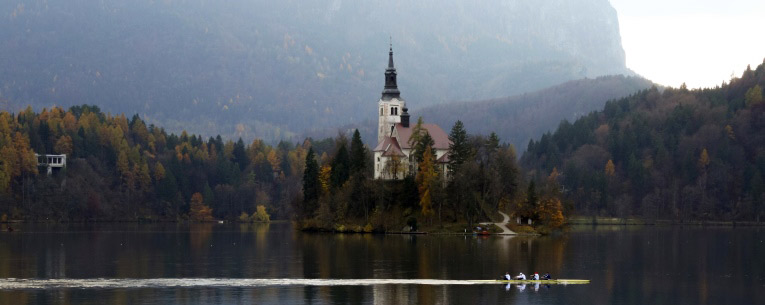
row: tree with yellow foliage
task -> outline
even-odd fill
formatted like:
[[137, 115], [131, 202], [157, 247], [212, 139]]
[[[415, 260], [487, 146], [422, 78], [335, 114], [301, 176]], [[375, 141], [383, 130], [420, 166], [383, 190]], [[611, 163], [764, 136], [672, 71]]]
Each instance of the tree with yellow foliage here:
[[747, 106], [752, 106], [763, 102], [763, 98], [762, 89], [759, 85], [755, 85], [755, 86], [749, 89], [745, 94], [745, 102]]
[[706, 148], [703, 148], [699, 159], [698, 162], [699, 167], [703, 170], [706, 169], [706, 168], [710, 162], [709, 156]]
[[56, 142], [54, 149], [57, 153], [62, 154], [71, 155], [71, 154], [73, 150], [72, 138], [71, 137], [67, 135], [62, 135]]
[[162, 180], [165, 176], [165, 171], [164, 167], [160, 162], [156, 162], [156, 164], [154, 170], [154, 178], [157, 182]]
[[612, 160], [610, 159], [609, 159], [605, 167], [605, 175], [608, 177], [613, 177], [615, 174], [615, 166]]
[[254, 216], [255, 221], [262, 222], [270, 222], [270, 215], [268, 214], [264, 205], [258, 205], [256, 208], [256, 213]]
[[434, 183], [437, 177], [433, 163], [434, 156], [433, 155], [430, 146], [427, 146], [423, 154], [423, 161], [419, 163], [419, 170], [417, 174], [416, 179], [420, 196], [420, 204], [423, 216], [427, 216], [433, 214], [431, 195], [434, 187]]
[[322, 191], [322, 193], [326, 194], [329, 191], [330, 185], [331, 170], [332, 170], [331, 166], [327, 164], [321, 166], [319, 173], [319, 180]]

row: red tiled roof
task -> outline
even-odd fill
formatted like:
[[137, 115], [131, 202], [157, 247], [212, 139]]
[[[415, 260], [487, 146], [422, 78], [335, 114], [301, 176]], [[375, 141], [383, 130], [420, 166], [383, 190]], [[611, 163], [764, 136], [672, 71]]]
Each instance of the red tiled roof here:
[[382, 151], [384, 156], [391, 156], [395, 155], [400, 156], [405, 156], [403, 153], [397, 140], [395, 137], [384, 137], [383, 141], [378, 144], [373, 151]]
[[[437, 149], [441, 149], [445, 150], [448, 149], [451, 142], [448, 138], [448, 136], [438, 125], [434, 124], [422, 124], [422, 128], [428, 131], [428, 132], [433, 139], [435, 143], [433, 148]], [[404, 149], [411, 149], [411, 145], [408, 143], [411, 136], [414, 125], [410, 125], [409, 127], [404, 127], [400, 122], [394, 126], [400, 140], [400, 147]]]

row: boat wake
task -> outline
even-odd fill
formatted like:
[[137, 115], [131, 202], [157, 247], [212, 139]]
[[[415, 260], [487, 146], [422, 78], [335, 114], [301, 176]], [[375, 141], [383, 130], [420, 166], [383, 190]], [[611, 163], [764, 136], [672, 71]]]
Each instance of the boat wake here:
[[8, 278], [0, 280], [0, 290], [49, 289], [115, 289], [138, 288], [183, 288], [206, 287], [231, 287], [236, 288], [278, 286], [361, 286], [384, 285], [470, 285], [481, 284], [480, 282], [464, 280], [409, 279], [258, 279], [216, 278], [167, 278], [145, 279], [92, 278], [88, 279], [27, 279]]

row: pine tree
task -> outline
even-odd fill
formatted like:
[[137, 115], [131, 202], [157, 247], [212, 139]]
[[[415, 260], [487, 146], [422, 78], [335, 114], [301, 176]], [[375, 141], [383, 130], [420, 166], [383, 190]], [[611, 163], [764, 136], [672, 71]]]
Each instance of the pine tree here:
[[350, 173], [352, 175], [364, 172], [367, 162], [367, 157], [366, 150], [363, 145], [358, 129], [356, 129], [352, 137], [351, 144], [350, 165], [351, 169]]
[[413, 151], [414, 157], [417, 163], [422, 162], [424, 153], [428, 149], [434, 151], [433, 147], [435, 143], [433, 139], [427, 131], [428, 130], [424, 130], [418, 141], [417, 141], [413, 147]]
[[236, 162], [239, 166], [240, 170], [244, 170], [247, 166], [249, 162], [247, 161], [249, 161], [247, 157], [244, 144], [242, 139], [240, 137], [234, 146], [232, 153], [234, 158], [234, 162]]
[[449, 171], [453, 172], [458, 169], [460, 165], [467, 161], [470, 157], [471, 152], [471, 148], [467, 138], [467, 133], [462, 122], [458, 120], [453, 126], [448, 139], [452, 142], [449, 146]]
[[343, 141], [339, 146], [331, 165], [331, 169], [330, 184], [333, 188], [337, 188], [342, 186], [349, 178], [350, 174], [350, 162], [347, 149], [346, 150], [346, 145]]
[[312, 146], [306, 155], [305, 162], [305, 168], [303, 176], [303, 212], [302, 210], [304, 216], [313, 214], [319, 195], [319, 168]]

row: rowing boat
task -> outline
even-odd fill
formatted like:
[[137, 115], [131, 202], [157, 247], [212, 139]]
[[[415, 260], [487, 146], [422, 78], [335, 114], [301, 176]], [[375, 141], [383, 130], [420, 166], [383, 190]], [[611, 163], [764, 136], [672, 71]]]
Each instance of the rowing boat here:
[[577, 279], [555, 279], [551, 280], [472, 280], [469, 282], [480, 283], [490, 283], [513, 284], [565, 284], [563, 285], [572, 284], [589, 284], [591, 280]]

